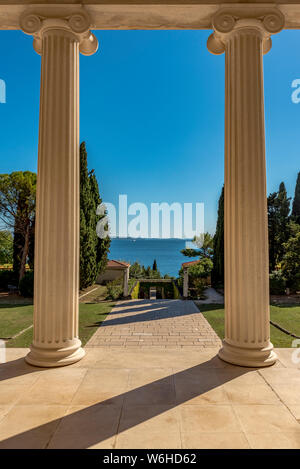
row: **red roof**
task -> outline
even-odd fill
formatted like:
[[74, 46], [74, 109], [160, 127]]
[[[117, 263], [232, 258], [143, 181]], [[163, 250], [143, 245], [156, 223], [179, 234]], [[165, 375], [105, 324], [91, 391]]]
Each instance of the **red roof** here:
[[183, 263], [182, 264], [182, 268], [187, 268], [191, 266], [200, 262], [200, 260], [194, 260], [196, 261], [191, 261]]
[[130, 264], [125, 262], [114, 260], [108, 260], [107, 265], [106, 267], [113, 268], [126, 268], [130, 266]]

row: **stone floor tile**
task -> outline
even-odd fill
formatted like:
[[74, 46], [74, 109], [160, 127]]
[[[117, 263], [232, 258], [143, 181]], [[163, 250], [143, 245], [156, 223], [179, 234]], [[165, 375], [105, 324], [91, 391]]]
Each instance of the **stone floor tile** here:
[[70, 404], [74, 396], [74, 395], [83, 379], [87, 369], [73, 368], [74, 369], [66, 368], [50, 369], [48, 373], [41, 374], [36, 382], [24, 392], [23, 396], [18, 403], [21, 405], [53, 404], [62, 405], [66, 405]]
[[202, 433], [242, 433], [242, 428], [231, 405], [218, 405], [214, 406], [210, 405], [192, 405], [190, 406], [183, 406], [179, 409], [181, 417], [181, 428], [183, 443], [183, 447], [193, 447], [199, 440], [199, 435]]
[[0, 405], [0, 423], [1, 421], [11, 409], [13, 407], [10, 405]]
[[130, 372], [127, 391], [125, 398], [124, 405], [132, 407], [132, 406], [156, 404], [175, 404], [175, 390], [172, 369], [152, 368], [154, 369], [139, 369], [131, 370]]
[[125, 407], [122, 413], [120, 422], [119, 433], [117, 437], [116, 444], [116, 449], [136, 449], [140, 448], [155, 449], [166, 449], [170, 448], [174, 449], [181, 448], [180, 426], [178, 413], [177, 409], [163, 405], [149, 405], [145, 406], [137, 406], [133, 413], [132, 408]]
[[88, 369], [72, 401], [72, 405], [90, 405], [102, 403], [104, 405], [115, 405], [119, 406], [123, 404], [124, 394], [127, 388], [128, 377], [129, 371], [126, 369]]
[[294, 433], [280, 432], [276, 433], [272, 432], [273, 433], [265, 433], [253, 434], [251, 433], [247, 434], [247, 438], [250, 444], [251, 448], [256, 449], [300, 449], [300, 433]]
[[274, 384], [285, 384], [290, 385], [295, 384], [300, 385], [300, 370], [295, 369], [291, 368], [277, 368], [272, 367], [268, 368], [262, 369], [259, 372], [263, 377], [271, 386]]
[[195, 432], [197, 433], [184, 435], [184, 448], [191, 449], [249, 449], [250, 446], [244, 433], [240, 432], [232, 433], [228, 432], [224, 433], [199, 433]]
[[287, 408], [283, 404], [279, 405], [238, 405], [233, 407], [245, 432], [250, 433], [257, 434], [261, 433], [300, 432], [300, 426], [296, 419], [291, 414]]
[[288, 406], [291, 405], [299, 405], [300, 407], [300, 382], [298, 383], [294, 383], [290, 385], [288, 384], [280, 384], [274, 383], [272, 384], [272, 388], [276, 394], [277, 394], [284, 404]]
[[34, 383], [38, 378], [41, 374], [45, 372], [45, 369], [34, 367], [29, 365], [25, 362], [24, 357], [20, 357], [15, 360], [9, 360], [5, 363], [0, 364], [0, 383], [4, 384], [17, 385], [30, 385]]
[[[279, 360], [285, 367], [290, 368], [295, 368], [300, 370], [300, 360], [299, 362], [298, 360], [296, 364], [292, 358], [293, 355], [297, 349], [293, 348], [276, 348], [274, 349], [277, 354]], [[296, 358], [300, 359], [300, 354], [299, 350], [298, 350]], [[291, 341], [291, 346], [292, 344], [292, 339]]]
[[277, 405], [281, 403], [278, 397], [266, 383], [262, 384], [256, 384], [236, 383], [235, 381], [224, 384], [224, 390], [230, 402], [234, 404], [248, 404]]
[[47, 405], [27, 405], [23, 406], [15, 405], [0, 422], [0, 449], [8, 448], [25, 449], [40, 449], [45, 448], [52, 435], [56, 429], [60, 420], [66, 413], [67, 407], [63, 406]]
[[229, 404], [228, 398], [222, 386], [220, 386], [217, 374], [214, 369], [208, 370], [203, 369], [199, 366], [178, 373], [174, 375], [174, 379], [176, 396], [176, 401], [178, 404], [189, 405], [222, 404]]
[[295, 419], [299, 421], [300, 424], [300, 405], [287, 405], [288, 408], [292, 414], [295, 418]]
[[120, 418], [121, 408], [116, 406], [106, 406], [99, 404], [88, 406], [71, 406], [57, 428], [48, 445], [49, 449], [82, 449], [89, 448], [98, 449], [102, 448], [106, 449], [110, 449], [114, 448], [117, 431]]
[[3, 382], [0, 382], [0, 405], [12, 405], [19, 401], [27, 390], [31, 389], [31, 386], [26, 383], [24, 385], [18, 384], [17, 385], [13, 384], [3, 384]]

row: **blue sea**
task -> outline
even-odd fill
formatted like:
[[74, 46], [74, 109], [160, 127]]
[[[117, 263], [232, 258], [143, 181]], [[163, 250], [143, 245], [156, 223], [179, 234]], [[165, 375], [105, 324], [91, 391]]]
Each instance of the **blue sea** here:
[[110, 252], [108, 257], [110, 259], [126, 261], [132, 264], [137, 261], [146, 267], [149, 265], [152, 267], [154, 259], [156, 259], [158, 268], [162, 275], [168, 274], [177, 277], [182, 263], [194, 259], [182, 255], [180, 251], [186, 247], [192, 247], [192, 243], [188, 240], [188, 245], [186, 245], [187, 240], [181, 239], [150, 239], [140, 238], [136, 239], [126, 238], [113, 238], [111, 242]]

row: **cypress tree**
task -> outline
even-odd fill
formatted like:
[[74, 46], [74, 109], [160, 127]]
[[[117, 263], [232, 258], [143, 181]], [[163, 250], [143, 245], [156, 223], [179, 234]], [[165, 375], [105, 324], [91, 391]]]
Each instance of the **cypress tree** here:
[[268, 220], [268, 229], [269, 251], [269, 269], [271, 273], [274, 270], [276, 265], [276, 250], [277, 246], [276, 239], [276, 234], [278, 230], [277, 207], [277, 191], [269, 195], [267, 200]]
[[155, 258], [154, 260], [152, 270], [155, 271], [157, 271], [157, 262]]
[[279, 220], [278, 224], [277, 247], [277, 263], [281, 262], [283, 258], [284, 254], [284, 248], [283, 244], [287, 242], [290, 236], [289, 216], [290, 210], [290, 202], [291, 198], [288, 198], [286, 188], [284, 182], [281, 182], [279, 187], [278, 196], [279, 213], [278, 214]]
[[224, 284], [224, 186], [223, 186], [219, 200], [218, 205], [218, 215], [216, 228], [216, 232], [214, 238], [213, 264], [212, 279], [213, 284], [221, 283]]
[[287, 197], [287, 192], [284, 183], [281, 181], [278, 192], [271, 193], [268, 198], [268, 223], [269, 245], [269, 264], [270, 272], [276, 269], [276, 268], [283, 258], [284, 252], [284, 248], [283, 244], [288, 241], [290, 234], [289, 218], [290, 206], [290, 198]]
[[103, 239], [99, 239], [96, 232], [96, 226], [99, 219], [105, 215], [99, 216], [96, 213], [97, 207], [101, 202], [97, 180], [94, 171], [88, 172], [87, 155], [85, 141], [80, 144], [80, 290], [93, 284], [101, 271], [105, 268], [107, 260], [107, 254], [110, 243], [109, 237]]
[[82, 142], [80, 146], [80, 289], [85, 288], [93, 283], [95, 279], [96, 263], [96, 255], [95, 234], [93, 231], [93, 221], [95, 208], [95, 204], [92, 197], [87, 162], [87, 155], [85, 142]]
[[[94, 170], [92, 170], [89, 175], [90, 184], [92, 197], [94, 202], [94, 219], [93, 219], [95, 239], [96, 249], [96, 261], [97, 265], [96, 270], [96, 277], [105, 269], [107, 262], [107, 253], [108, 255], [111, 240], [108, 236], [102, 239], [98, 237], [96, 232], [96, 228], [98, 221], [102, 219], [106, 215], [97, 215], [96, 213], [97, 207], [103, 202], [100, 196], [98, 183], [95, 174]], [[107, 224], [105, 228], [108, 231], [109, 228]]]
[[300, 224], [300, 173], [299, 171], [297, 178], [296, 186], [295, 188], [295, 192], [292, 209], [292, 219], [298, 224]]

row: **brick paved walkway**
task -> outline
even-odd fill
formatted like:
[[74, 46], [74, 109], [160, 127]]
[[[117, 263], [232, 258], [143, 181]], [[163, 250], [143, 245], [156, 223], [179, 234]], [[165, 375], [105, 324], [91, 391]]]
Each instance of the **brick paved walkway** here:
[[97, 347], [101, 346], [114, 347], [123, 347], [132, 349], [159, 348], [190, 348], [202, 350], [213, 347], [219, 347], [222, 343], [217, 335], [192, 301], [170, 300], [131, 300], [119, 302], [86, 345], [86, 347]]

